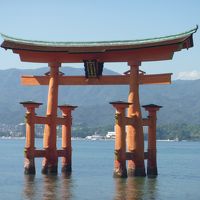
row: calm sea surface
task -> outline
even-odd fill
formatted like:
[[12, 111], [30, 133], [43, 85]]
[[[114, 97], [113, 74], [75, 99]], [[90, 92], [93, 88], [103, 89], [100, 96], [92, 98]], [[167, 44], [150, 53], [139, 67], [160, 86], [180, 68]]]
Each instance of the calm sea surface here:
[[[60, 164], [59, 167], [59, 174], [56, 176], [45, 176], [40, 173], [41, 169], [41, 159], [37, 159], [36, 165], [37, 174], [34, 176], [25, 176], [23, 173], [23, 156], [24, 140], [17, 139], [17, 140], [12, 139], [10, 140], [0, 140], [0, 192], [0, 200], [19, 200], [23, 199], [38, 200], [62, 200], [66, 199], [79, 200], [123, 200], [154, 199], [169, 200], [173, 199], [180, 200], [200, 200], [200, 142], [158, 142], [158, 166], [159, 174], [156, 179], [142, 178], [138, 178], [116, 179], [112, 178], [113, 168], [113, 157], [114, 141], [73, 141], [73, 172], [71, 177], [63, 177], [60, 171]], [[38, 147], [42, 147], [42, 140], [38, 139], [36, 142]], [[58, 146], [61, 144], [59, 140]]]

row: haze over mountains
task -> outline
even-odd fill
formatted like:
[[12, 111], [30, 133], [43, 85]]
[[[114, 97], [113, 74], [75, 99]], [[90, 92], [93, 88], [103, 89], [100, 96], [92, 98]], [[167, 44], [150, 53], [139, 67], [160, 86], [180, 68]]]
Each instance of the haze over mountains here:
[[[140, 91], [141, 105], [155, 103], [164, 107], [158, 113], [158, 124], [181, 123], [200, 124], [200, 80], [178, 80], [169, 85], [140, 85]], [[128, 91], [128, 86], [60, 86], [59, 91], [59, 104], [65, 103], [80, 106], [73, 112], [74, 120], [74, 124], [79, 123], [85, 123], [92, 127], [108, 125], [112, 124], [114, 120], [114, 110], [109, 103], [110, 101], [121, 100], [127, 101]], [[49, 70], [47, 67], [46, 68], [34, 69], [24, 69], [26, 70], [16, 69], [0, 70], [0, 123], [13, 124], [17, 124], [24, 121], [24, 117], [25, 109], [18, 103], [21, 101], [31, 100], [43, 103], [45, 104], [35, 111], [39, 115], [45, 115], [48, 86], [22, 86], [20, 83], [20, 75], [42, 75]], [[67, 75], [84, 75], [84, 69], [64, 67], [60, 70]], [[104, 74], [116, 74], [115, 72], [105, 69], [104, 70]]]

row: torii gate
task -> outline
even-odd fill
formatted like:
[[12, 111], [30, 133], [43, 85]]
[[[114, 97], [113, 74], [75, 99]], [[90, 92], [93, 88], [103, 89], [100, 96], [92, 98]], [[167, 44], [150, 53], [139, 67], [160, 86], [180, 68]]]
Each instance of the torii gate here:
[[[35, 108], [37, 108], [42, 104], [34, 102], [20, 102], [27, 108], [26, 121], [26, 135], [25, 158], [25, 174], [35, 174], [35, 168], [34, 157], [44, 157], [42, 167], [42, 172], [46, 174], [57, 173], [58, 157], [62, 157], [62, 171], [66, 173], [71, 172], [71, 113], [75, 106], [65, 105], [59, 106], [64, 117], [57, 117], [58, 97], [58, 89], [59, 85], [129, 85], [129, 89], [128, 102], [111, 102], [116, 109], [116, 118], [115, 163], [114, 176], [119, 177], [136, 176], [146, 176], [144, 159], [148, 159], [147, 174], [157, 176], [156, 153], [156, 112], [161, 107], [153, 104], [144, 106], [149, 113], [149, 118], [142, 119], [139, 97], [139, 84], [171, 84], [171, 73], [167, 74], [155, 74], [147, 75], [138, 69], [142, 62], [151, 61], [169, 60], [172, 59], [174, 52], [187, 48], [193, 47], [193, 33], [197, 32], [197, 28], [180, 34], [150, 39], [140, 40], [118, 41], [96, 42], [48, 42], [24, 40], [3, 35], [4, 41], [1, 46], [6, 49], [11, 49], [14, 53], [19, 54], [21, 61], [30, 62], [47, 63], [51, 71], [43, 76], [22, 76], [21, 81], [23, 85], [35, 86], [38, 85], [49, 85], [46, 117], [35, 116]], [[104, 62], [127, 62], [130, 67], [129, 71], [123, 75], [102, 75]], [[84, 63], [85, 71], [85, 76], [64, 76], [59, 70], [61, 63]], [[34, 124], [45, 124], [44, 135], [43, 150], [36, 150], [34, 144]], [[57, 151], [56, 142], [56, 125], [62, 125], [62, 149]], [[144, 145], [143, 126], [149, 126], [148, 147], [148, 152], [144, 152]], [[126, 168], [126, 160], [128, 160], [128, 174]], [[128, 108], [128, 115], [126, 116], [125, 109]], [[127, 125], [127, 130], [124, 129]]]

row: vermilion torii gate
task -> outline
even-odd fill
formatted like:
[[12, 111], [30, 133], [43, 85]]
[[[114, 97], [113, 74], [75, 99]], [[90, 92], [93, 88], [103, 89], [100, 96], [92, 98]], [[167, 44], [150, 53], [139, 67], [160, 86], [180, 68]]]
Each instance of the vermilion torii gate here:
[[[157, 175], [156, 156], [156, 112], [160, 107], [152, 104], [144, 106], [149, 113], [148, 119], [142, 119], [139, 97], [139, 84], [171, 84], [171, 74], [155, 74], [147, 75], [138, 69], [142, 62], [153, 61], [168, 60], [172, 59], [174, 52], [189, 48], [193, 46], [193, 34], [198, 29], [196, 28], [184, 33], [165, 37], [141, 40], [118, 41], [98, 42], [48, 42], [34, 41], [18, 39], [3, 35], [4, 41], [1, 46], [6, 49], [11, 49], [14, 53], [19, 54], [21, 61], [30, 62], [47, 63], [51, 71], [43, 76], [22, 76], [21, 81], [23, 85], [35, 86], [38, 85], [49, 85], [46, 117], [35, 116], [35, 108], [37, 108], [42, 104], [34, 102], [20, 102], [27, 108], [26, 119], [26, 135], [25, 158], [25, 173], [34, 175], [35, 171], [34, 157], [44, 157], [42, 172], [46, 174], [51, 173], [57, 173], [58, 157], [63, 157], [62, 168], [62, 172], [71, 172], [71, 113], [75, 108], [74, 106], [66, 105], [59, 106], [63, 114], [62, 118], [57, 116], [58, 100], [58, 89], [59, 85], [129, 85], [129, 89], [128, 102], [111, 102], [116, 109], [116, 123], [115, 128], [116, 132], [115, 149], [115, 163], [114, 176], [119, 177], [136, 176], [146, 176], [144, 160], [148, 158], [147, 175]], [[102, 75], [103, 64], [107, 62], [127, 62], [131, 69], [123, 75]], [[85, 71], [85, 76], [65, 76], [59, 70], [61, 63], [84, 63]], [[34, 144], [34, 124], [45, 124], [43, 150], [36, 150]], [[56, 125], [62, 125], [62, 149], [57, 151], [56, 142]], [[148, 152], [144, 153], [144, 145], [143, 126], [149, 126], [148, 147]], [[126, 160], [128, 160], [128, 174], [126, 168]], [[126, 108], [128, 108], [128, 114], [126, 117]]]

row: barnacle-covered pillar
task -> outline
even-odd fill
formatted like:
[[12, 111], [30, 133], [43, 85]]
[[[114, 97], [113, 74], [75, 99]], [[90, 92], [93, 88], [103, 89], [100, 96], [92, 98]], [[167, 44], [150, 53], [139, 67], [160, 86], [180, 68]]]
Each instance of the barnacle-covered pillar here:
[[60, 105], [62, 106], [58, 106], [62, 112], [62, 117], [66, 119], [66, 123], [62, 125], [62, 148], [64, 152], [65, 152], [63, 157], [62, 158], [62, 172], [65, 173], [70, 173], [72, 170], [72, 154], [71, 139], [71, 135], [72, 117], [72, 111], [78, 106], [64, 105]]
[[148, 105], [144, 105], [145, 110], [148, 111], [149, 114], [148, 119], [149, 117], [148, 135], [148, 152], [147, 169], [147, 175], [151, 177], [153, 176], [157, 176], [157, 167], [156, 150], [156, 129], [157, 111], [163, 106], [159, 106], [154, 104], [150, 104]]
[[27, 174], [34, 174], [36, 173], [35, 168], [34, 152], [35, 148], [35, 125], [34, 121], [35, 115], [35, 108], [37, 108], [42, 104], [40, 103], [39, 103], [31, 101], [28, 101], [24, 102], [19, 102], [27, 109], [26, 114], [26, 141], [24, 153], [25, 158], [24, 165], [24, 173]]
[[116, 134], [115, 143], [115, 151], [114, 168], [114, 172], [113, 176], [116, 177], [125, 178], [127, 177], [126, 160], [126, 140], [125, 121], [125, 110], [129, 105], [129, 103], [118, 101], [114, 102], [110, 102], [116, 110], [115, 119], [115, 130]]

